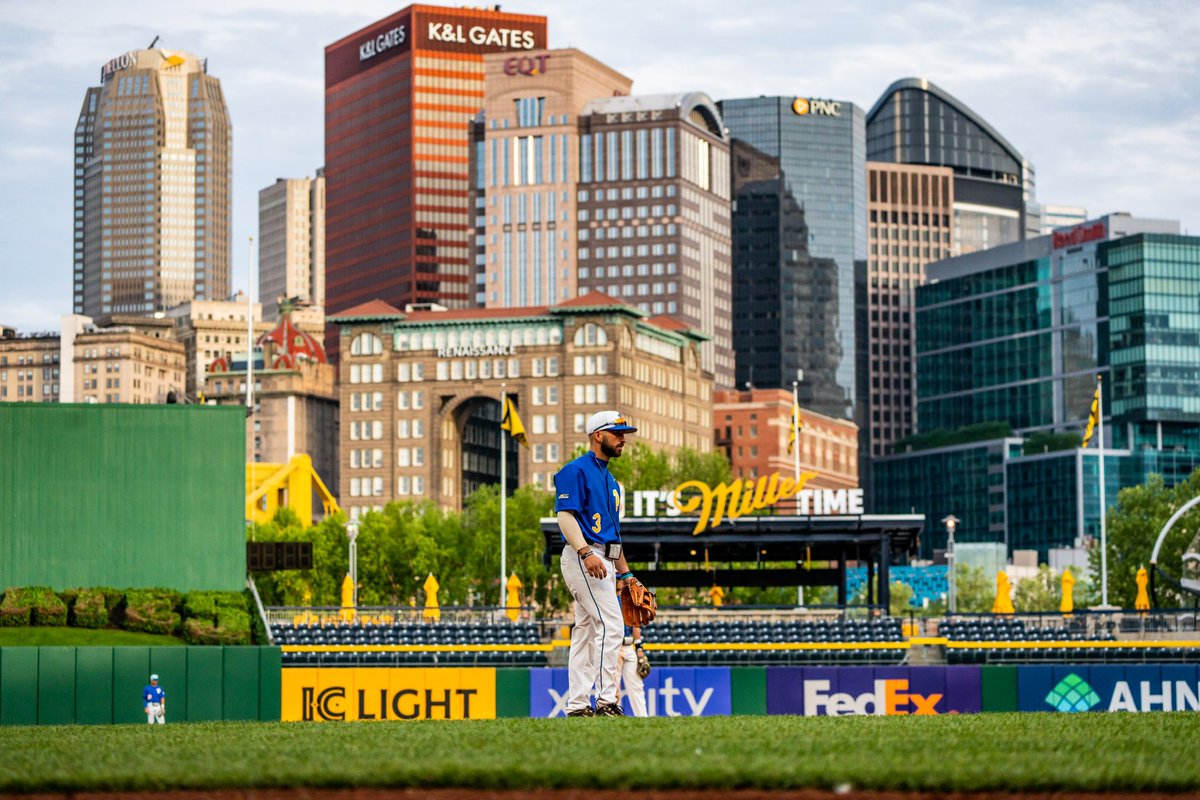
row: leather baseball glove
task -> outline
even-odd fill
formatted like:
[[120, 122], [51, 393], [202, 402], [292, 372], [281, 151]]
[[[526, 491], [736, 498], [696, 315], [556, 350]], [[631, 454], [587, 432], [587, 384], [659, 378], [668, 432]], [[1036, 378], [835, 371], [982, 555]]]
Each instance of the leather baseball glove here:
[[637, 654], [636, 671], [639, 677], [645, 678], [651, 673], [651, 665], [644, 651], [639, 647], [636, 652]]
[[619, 591], [623, 618], [626, 626], [644, 626], [653, 620], [656, 616], [657, 606], [655, 594], [635, 579], [626, 582]]

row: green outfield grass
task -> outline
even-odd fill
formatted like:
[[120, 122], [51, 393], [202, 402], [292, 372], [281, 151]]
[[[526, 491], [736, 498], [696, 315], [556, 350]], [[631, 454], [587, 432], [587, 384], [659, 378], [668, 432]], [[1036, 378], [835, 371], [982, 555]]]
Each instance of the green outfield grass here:
[[184, 646], [186, 642], [176, 637], [139, 632], [110, 629], [92, 629], [61, 627], [0, 627], [0, 647], [27, 646]]
[[782, 788], [850, 786], [875, 789], [963, 791], [1131, 790], [1175, 791], [1200, 789], [1194, 749], [1200, 738], [1200, 713], [1136, 714], [994, 714], [935, 717], [772, 717], [504, 720], [448, 722], [310, 723], [208, 723], [143, 726], [0, 728], [0, 792], [374, 786], [511, 788], [548, 787], [601, 788]]

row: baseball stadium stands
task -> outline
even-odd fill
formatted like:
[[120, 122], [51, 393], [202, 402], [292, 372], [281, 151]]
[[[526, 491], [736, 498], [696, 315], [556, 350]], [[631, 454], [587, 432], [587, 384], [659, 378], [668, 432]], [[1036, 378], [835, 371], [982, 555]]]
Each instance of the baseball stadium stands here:
[[865, 619], [861, 618], [797, 619], [673, 621], [669, 617], [646, 628], [643, 636], [655, 662], [665, 666], [738, 665], [897, 664], [905, 657], [901, 621], [893, 618]]
[[1130, 614], [1109, 616], [1079, 615], [1066, 618], [1054, 615], [1025, 619], [985, 616], [946, 620], [939, 625], [938, 634], [946, 639], [946, 661], [950, 664], [1042, 663], [1055, 662], [1088, 663], [1141, 663], [1194, 662], [1200, 659], [1200, 651], [1194, 637], [1186, 632], [1192, 628], [1166, 616]]
[[399, 621], [386, 624], [363, 624], [344, 622], [329, 625], [301, 623], [272, 623], [272, 639], [283, 648], [283, 666], [544, 666], [549, 646], [542, 644], [537, 624], [532, 622], [490, 622], [483, 619], [460, 622], [443, 622]]

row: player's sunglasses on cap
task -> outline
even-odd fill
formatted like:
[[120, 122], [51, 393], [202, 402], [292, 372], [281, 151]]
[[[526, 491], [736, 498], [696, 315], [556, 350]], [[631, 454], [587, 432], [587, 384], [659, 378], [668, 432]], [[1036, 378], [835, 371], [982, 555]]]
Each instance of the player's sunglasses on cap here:
[[609, 431], [615, 433], [637, 432], [637, 428], [628, 424], [628, 420], [616, 410], [596, 412], [589, 419], [587, 425], [587, 432], [589, 436], [599, 431]]

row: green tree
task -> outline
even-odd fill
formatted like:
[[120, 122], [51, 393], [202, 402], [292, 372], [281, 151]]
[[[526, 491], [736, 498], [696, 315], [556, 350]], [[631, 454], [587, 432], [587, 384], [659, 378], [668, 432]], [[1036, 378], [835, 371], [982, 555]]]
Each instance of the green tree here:
[[1019, 613], [1035, 612], [1058, 611], [1061, 599], [1060, 576], [1056, 576], [1047, 564], [1041, 564], [1038, 569], [1037, 575], [1031, 578], [1022, 578], [1017, 583], [1014, 607]]
[[[1184, 503], [1200, 495], [1200, 468], [1187, 479], [1170, 488], [1166, 487], [1162, 476], [1153, 473], [1143, 485], [1123, 488], [1118, 494], [1116, 507], [1109, 509], [1107, 517], [1108, 585], [1109, 602], [1124, 608], [1133, 608], [1137, 597], [1136, 572], [1141, 567], [1150, 568], [1149, 562], [1155, 541], [1166, 522]], [[1191, 510], [1176, 522], [1161, 547], [1158, 564], [1170, 575], [1179, 576], [1182, 564], [1182, 557], [1189, 543], [1200, 527], [1200, 506]], [[1191, 604], [1195, 599], [1189, 595], [1186, 599], [1177, 591], [1160, 580], [1155, 583], [1160, 606], [1173, 608]], [[1095, 581], [1099, 582], [1101, 557], [1098, 543], [1089, 550], [1089, 562]]]
[[907, 584], [899, 582], [893, 582], [890, 587], [889, 606], [889, 614], [893, 616], [906, 616], [916, 611], [911, 605], [911, 601], [914, 594], [913, 588]]
[[996, 591], [995, 578], [985, 574], [982, 567], [975, 567], [965, 564], [955, 564], [956, 590], [956, 611], [960, 613], [986, 613], [991, 611], [994, 603]]

